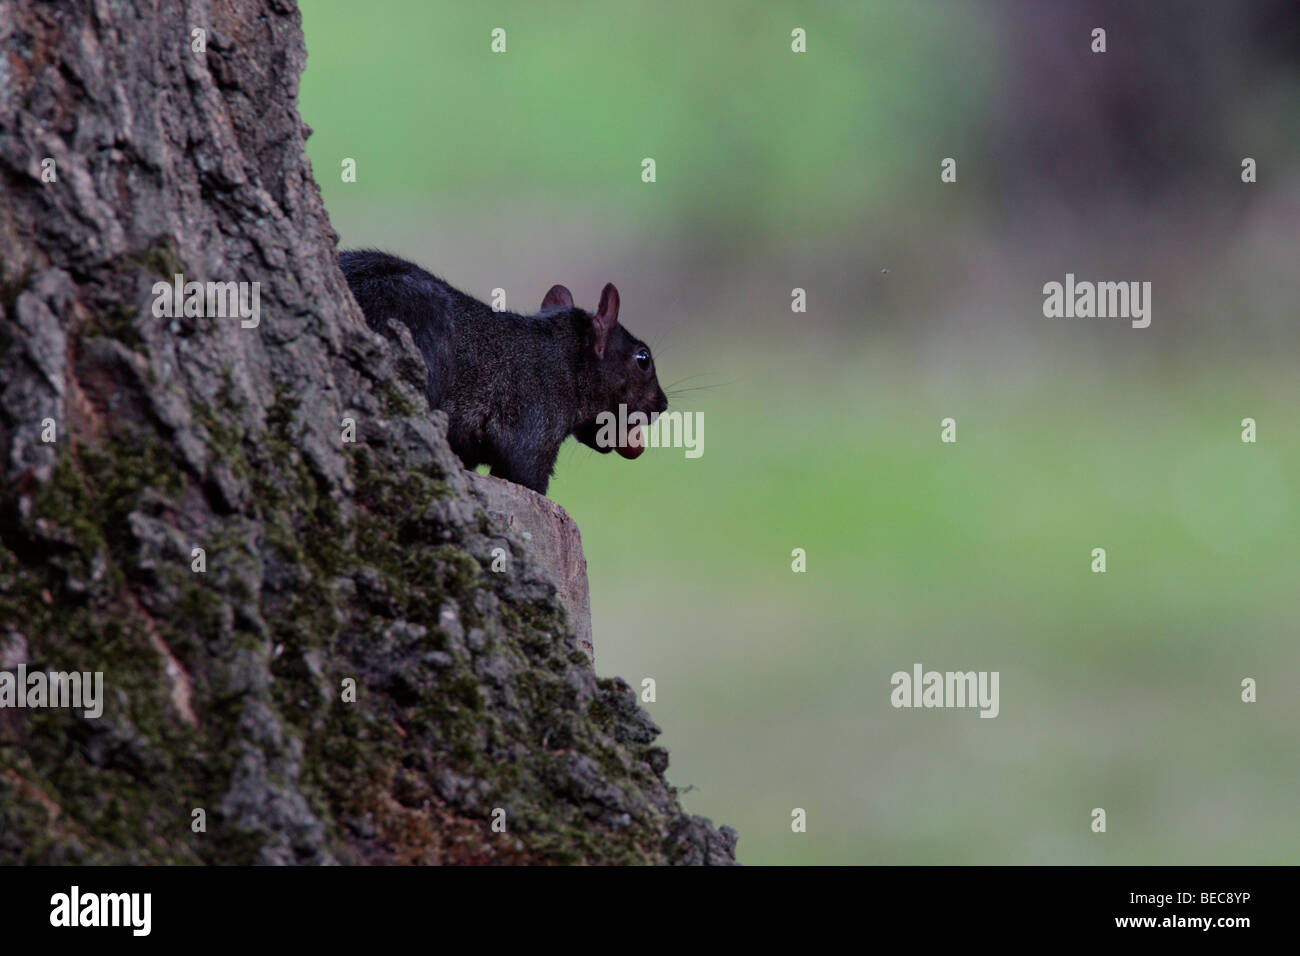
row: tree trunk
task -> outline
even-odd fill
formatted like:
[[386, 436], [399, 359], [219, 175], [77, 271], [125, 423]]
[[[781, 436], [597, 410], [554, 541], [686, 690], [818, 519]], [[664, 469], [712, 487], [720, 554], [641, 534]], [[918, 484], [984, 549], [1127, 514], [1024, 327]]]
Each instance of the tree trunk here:
[[[335, 263], [335, 239], [308, 164], [295, 94], [306, 52], [293, 2], [97, 3], [15, 3], [0, 6], [0, 673], [102, 672], [102, 716], [68, 706], [0, 709], [0, 862], [183, 863], [732, 862], [736, 834], [681, 811], [653, 725], [623, 681], [597, 678], [527, 546], [485, 515], [422, 396], [423, 364], [407, 338], [368, 332]], [[181, 274], [186, 282], [259, 283], [257, 326], [206, 304], [202, 315], [156, 316], [157, 285]], [[496, 547], [509, 555], [504, 571], [491, 570]]]

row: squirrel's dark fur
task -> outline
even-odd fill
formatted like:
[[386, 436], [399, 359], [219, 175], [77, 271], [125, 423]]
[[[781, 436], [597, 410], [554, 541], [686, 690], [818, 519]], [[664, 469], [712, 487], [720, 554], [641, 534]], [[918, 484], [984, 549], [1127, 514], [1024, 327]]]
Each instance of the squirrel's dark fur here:
[[[606, 284], [596, 314], [575, 307], [570, 292], [558, 284], [547, 293], [537, 314], [530, 316], [494, 310], [411, 263], [379, 251], [357, 250], [340, 253], [339, 265], [370, 326], [381, 333], [390, 318], [406, 324], [428, 367], [426, 387], [430, 407], [444, 409], [449, 416], [448, 440], [467, 468], [488, 464], [493, 474], [545, 494], [561, 444], [569, 434], [602, 453], [613, 449], [597, 443], [600, 413], [618, 414], [620, 404], [649, 418], [668, 408], [647, 346], [618, 324], [619, 295], [613, 284]], [[644, 446], [639, 435], [617, 450], [626, 457], [635, 457]]]

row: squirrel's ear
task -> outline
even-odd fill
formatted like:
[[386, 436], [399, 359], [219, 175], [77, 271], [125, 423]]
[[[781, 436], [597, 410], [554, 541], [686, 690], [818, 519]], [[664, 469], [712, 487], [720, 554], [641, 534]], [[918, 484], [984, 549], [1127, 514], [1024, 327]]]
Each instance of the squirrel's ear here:
[[566, 287], [557, 284], [551, 287], [544, 298], [541, 307], [543, 311], [554, 308], [563, 308], [570, 309], [574, 307], [574, 301], [571, 293]]
[[592, 319], [592, 327], [595, 338], [595, 349], [597, 356], [602, 359], [608, 338], [618, 320], [619, 304], [619, 294], [613, 283], [607, 283], [602, 292], [598, 309]]

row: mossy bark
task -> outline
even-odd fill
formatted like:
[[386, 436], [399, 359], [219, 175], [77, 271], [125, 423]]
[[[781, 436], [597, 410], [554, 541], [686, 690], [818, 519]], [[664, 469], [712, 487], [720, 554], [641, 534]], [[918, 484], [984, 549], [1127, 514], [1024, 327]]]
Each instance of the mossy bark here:
[[[105, 709], [97, 720], [67, 708], [0, 710], [0, 862], [190, 863], [731, 862], [736, 836], [680, 809], [654, 726], [623, 681], [596, 678], [526, 549], [478, 510], [420, 387], [424, 373], [418, 352], [368, 331], [335, 265], [335, 238], [307, 164], [295, 90], [306, 57], [295, 4], [267, 0], [237, 4], [8, 4], [0, 9], [0, 645], [0, 669], [103, 672]], [[245, 329], [237, 318], [154, 316], [152, 286], [179, 273], [188, 281], [260, 282], [261, 325]], [[512, 554], [506, 573], [489, 571], [495, 546]], [[345, 442], [345, 419], [356, 422], [356, 442]], [[203, 548], [206, 570], [194, 571], [194, 549]], [[204, 30], [206, 51], [194, 50], [194, 30]]]

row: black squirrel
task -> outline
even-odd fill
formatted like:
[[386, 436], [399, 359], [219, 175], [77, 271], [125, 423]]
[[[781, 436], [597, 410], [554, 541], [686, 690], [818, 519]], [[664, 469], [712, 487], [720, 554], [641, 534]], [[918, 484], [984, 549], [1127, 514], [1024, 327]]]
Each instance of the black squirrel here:
[[636, 458], [646, 443], [640, 427], [631, 427], [615, 442], [599, 441], [601, 413], [611, 413], [618, 422], [620, 404], [651, 421], [668, 407], [648, 346], [618, 324], [619, 295], [613, 284], [605, 285], [595, 314], [576, 308], [570, 290], [557, 284], [548, 291], [537, 314], [529, 316], [493, 309], [417, 266], [390, 254], [372, 250], [352, 250], [339, 253], [339, 265], [370, 326], [381, 333], [390, 318], [406, 324], [428, 367], [426, 390], [430, 407], [447, 411], [449, 444], [469, 470], [486, 463], [494, 474], [545, 495], [562, 442], [570, 435], [603, 454], [616, 448], [623, 457]]

